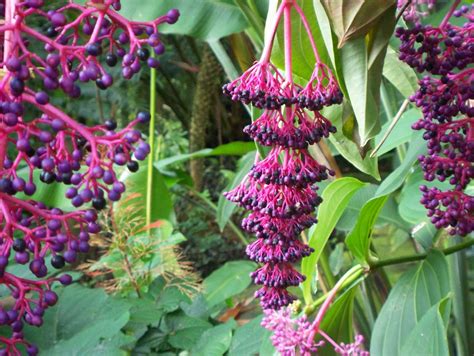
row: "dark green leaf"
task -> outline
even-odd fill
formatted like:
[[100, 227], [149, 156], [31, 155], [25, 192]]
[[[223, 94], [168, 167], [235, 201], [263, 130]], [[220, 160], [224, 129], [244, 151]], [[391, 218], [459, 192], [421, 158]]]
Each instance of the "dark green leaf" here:
[[129, 311], [130, 307], [127, 303], [110, 297], [102, 289], [89, 289], [76, 284], [58, 291], [59, 303], [45, 313], [44, 324], [41, 328], [26, 328], [25, 333], [27, 339], [38, 346], [45, 355], [85, 355], [84, 351], [99, 345], [102, 339], [111, 338], [120, 333], [121, 328], [125, 326], [130, 317]]
[[[371, 353], [375, 355], [407, 355], [400, 351], [404, 343], [426, 313], [448, 295], [450, 290], [448, 265], [444, 256], [440, 251], [432, 251], [424, 261], [402, 275], [393, 288], [375, 323], [371, 340]], [[443, 317], [444, 321], [449, 314], [449, 310], [445, 310]]]
[[175, 348], [187, 350], [191, 349], [196, 343], [204, 332], [213, 326], [209, 323], [201, 319], [189, 317], [181, 313], [177, 314], [170, 314], [165, 316], [163, 324], [160, 328], [164, 333], [168, 334], [168, 342]]
[[260, 324], [262, 320], [262, 317], [258, 317], [244, 325], [238, 328], [235, 333], [229, 350], [229, 356], [255, 355], [258, 354], [264, 337], [268, 337], [268, 334], [264, 328]]
[[206, 298], [209, 307], [214, 306], [244, 291], [251, 284], [251, 279], [249, 275], [256, 267], [255, 263], [248, 261], [234, 261], [229, 262], [214, 272], [203, 281], [204, 295]]
[[216, 326], [212, 328], [205, 331], [199, 339], [197, 343], [192, 350], [190, 354], [197, 356], [222, 356], [229, 349], [232, 339], [232, 331], [235, 325], [235, 321], [234, 323], [228, 323]]
[[324, 248], [340, 217], [341, 217], [351, 198], [356, 192], [364, 186], [364, 183], [354, 178], [346, 177], [334, 181], [323, 191], [322, 195], [323, 201], [318, 210], [318, 221], [323, 222], [318, 224], [309, 231], [309, 245], [316, 251], [302, 261], [302, 273], [307, 277], [302, 286], [305, 302], [308, 303], [312, 301], [312, 297], [311, 293], [312, 289], [311, 285], [316, 271], [316, 266], [319, 259], [320, 255]]

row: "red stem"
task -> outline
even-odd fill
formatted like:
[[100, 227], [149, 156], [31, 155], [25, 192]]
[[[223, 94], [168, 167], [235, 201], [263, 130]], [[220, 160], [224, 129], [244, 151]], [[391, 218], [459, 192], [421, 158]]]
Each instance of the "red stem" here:
[[461, 0], [455, 0], [449, 11], [441, 23], [439, 27], [440, 29], [444, 29], [445, 25], [446, 26], [454, 12], [458, 5], [460, 4]]
[[273, 47], [273, 43], [276, 36], [276, 34], [281, 17], [286, 6], [286, 2], [283, 2], [278, 9], [276, 14], [275, 19], [270, 37], [265, 45], [264, 49], [261, 56], [260, 62], [263, 63], [268, 63], [270, 59], [271, 53]]
[[285, 56], [285, 71], [286, 79], [288, 84], [293, 84], [292, 67], [292, 37], [291, 14], [291, 7], [293, 6], [292, 2], [290, 3], [284, 3], [284, 34]]

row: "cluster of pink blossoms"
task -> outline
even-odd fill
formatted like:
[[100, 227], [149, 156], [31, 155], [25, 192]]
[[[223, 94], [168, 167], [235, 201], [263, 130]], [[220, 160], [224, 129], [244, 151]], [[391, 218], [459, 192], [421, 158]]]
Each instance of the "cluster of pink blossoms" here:
[[[52, 289], [52, 283], [58, 281], [66, 285], [73, 281], [69, 275], [56, 276], [48, 273], [49, 265], [57, 270], [76, 261], [77, 255], [88, 251], [90, 235], [100, 232], [96, 211], [105, 208], [107, 200], [118, 201], [126, 189], [117, 177], [117, 166], [125, 166], [134, 173], [139, 167], [138, 161], [146, 159], [150, 149], [135, 126], [149, 122], [150, 114], [142, 111], [125, 129], [118, 130], [115, 121], [109, 120], [98, 126], [90, 127], [83, 125], [54, 105], [50, 95], [59, 89], [73, 100], [81, 95], [81, 87], [91, 82], [103, 91], [113, 85], [113, 78], [108, 69], [121, 62], [123, 78], [129, 79], [145, 65], [154, 68], [160, 64], [150, 53], [149, 47], [158, 55], [165, 51], [157, 27], [162, 23], [175, 23], [180, 12], [171, 9], [168, 14], [150, 22], [134, 22], [126, 19], [118, 13], [121, 6], [119, 0], [92, 0], [83, 5], [70, 1], [64, 6], [54, 10], [42, 0], [5, 0], [0, 3], [0, 38], [2, 42], [0, 68], [0, 285], [8, 289], [13, 299], [12, 306], [0, 305], [0, 326], [10, 331], [0, 338], [0, 355], [38, 354], [38, 348], [23, 338], [24, 323], [40, 327], [46, 309], [57, 302], [57, 295]], [[35, 194], [38, 182], [35, 171], [39, 173], [40, 184], [63, 184], [68, 186], [66, 195], [75, 207], [92, 204], [89, 208], [67, 212], [30, 199], [21, 199], [19, 195], [29, 197]], [[37, 279], [21, 278], [9, 272], [9, 265], [13, 262], [28, 266]]]
[[[262, 321], [262, 326], [273, 332], [271, 339], [276, 350], [283, 356], [294, 356], [298, 355], [305, 356], [309, 356], [317, 353], [320, 348], [327, 342], [333, 347], [335, 352], [344, 356], [369, 356], [369, 352], [363, 349], [364, 339], [362, 335], [357, 335], [354, 342], [349, 344], [337, 343], [328, 335], [323, 331], [319, 329], [319, 321], [318, 317], [314, 322], [310, 322], [305, 315], [297, 318], [292, 318], [292, 314], [290, 308], [283, 308], [279, 311], [269, 310], [265, 310], [265, 316]], [[315, 340], [317, 333], [322, 337], [319, 341]]]
[[[276, 309], [289, 304], [295, 299], [288, 291], [286, 287], [299, 285], [306, 278], [293, 268], [292, 264], [311, 254], [312, 249], [299, 240], [300, 233], [315, 223], [314, 210], [322, 201], [318, 193], [316, 183], [326, 179], [335, 173], [320, 164], [308, 153], [308, 147], [335, 132], [335, 127], [319, 112], [323, 107], [342, 102], [342, 94], [331, 70], [321, 61], [305, 15], [296, 1], [282, 1], [278, 9], [272, 35], [264, 50], [261, 58], [239, 78], [224, 86], [223, 92], [233, 99], [263, 109], [263, 114], [243, 130], [260, 145], [272, 147], [267, 157], [259, 157], [249, 173], [239, 186], [225, 194], [227, 198], [251, 212], [241, 223], [244, 229], [256, 235], [257, 240], [247, 247], [247, 254], [253, 260], [264, 265], [251, 275], [255, 283], [264, 286], [255, 293], [264, 308]], [[311, 42], [316, 60], [314, 72], [305, 87], [298, 86], [292, 79], [291, 14], [293, 10], [299, 15]], [[285, 76], [269, 61], [278, 24], [284, 18], [285, 66]]]

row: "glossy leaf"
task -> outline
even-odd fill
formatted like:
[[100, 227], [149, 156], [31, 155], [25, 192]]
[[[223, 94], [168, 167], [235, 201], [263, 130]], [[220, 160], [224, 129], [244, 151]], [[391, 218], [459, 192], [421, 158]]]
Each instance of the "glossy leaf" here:
[[369, 1], [361, 0], [321, 0], [324, 6], [333, 26], [334, 31], [339, 39], [339, 47], [341, 47], [350, 39], [367, 34], [371, 28], [385, 12], [394, 5], [394, 0]]
[[240, 9], [233, 4], [224, 3], [210, 0], [195, 0], [191, 1], [183, 0], [142, 0], [139, 7], [135, 0], [123, 0], [121, 13], [126, 17], [138, 21], [149, 21], [165, 14], [171, 9], [175, 8], [179, 9], [181, 15], [177, 23], [172, 25], [164, 24], [159, 28], [162, 33], [180, 34], [192, 36], [202, 40], [215, 40], [244, 30], [249, 26]]
[[369, 254], [371, 233], [377, 219], [382, 209], [388, 198], [388, 196], [382, 196], [380, 197], [376, 197], [368, 201], [362, 208], [355, 226], [346, 238], [345, 243], [356, 259], [361, 263], [366, 263], [368, 260]]
[[110, 338], [120, 333], [121, 328], [125, 326], [130, 317], [129, 311], [130, 307], [127, 303], [110, 297], [101, 289], [89, 289], [76, 284], [62, 289], [58, 292], [59, 298], [58, 304], [47, 311], [44, 317], [44, 325], [40, 328], [26, 327], [25, 334], [29, 341], [37, 345], [45, 355], [85, 355], [86, 351], [100, 344], [101, 339]]
[[424, 354], [432, 356], [444, 356], [449, 354], [449, 350], [447, 336], [447, 332], [440, 309], [450, 301], [446, 299], [433, 306], [429, 310], [416, 325], [415, 327], [404, 341], [400, 353], [402, 355], [420, 355]]
[[[236, 208], [236, 204], [227, 200], [221, 193], [217, 206], [217, 217], [216, 217], [219, 228], [223, 231], [228, 222]], [[233, 179], [230, 183], [225, 189], [225, 191], [230, 191], [242, 182], [243, 178], [247, 175], [254, 163], [255, 159], [255, 153], [251, 152], [244, 156], [240, 161], [238, 170], [235, 175]]]
[[302, 273], [307, 277], [302, 286], [305, 302], [308, 303], [312, 301], [312, 289], [311, 285], [316, 271], [316, 266], [320, 256], [330, 236], [348, 204], [352, 196], [360, 189], [364, 186], [364, 183], [354, 178], [347, 177], [335, 180], [326, 188], [322, 194], [323, 202], [319, 207], [318, 212], [318, 219], [319, 223], [309, 231], [309, 245], [316, 251], [302, 261]]
[[[432, 251], [426, 259], [402, 275], [391, 291], [377, 318], [371, 340], [371, 353], [376, 355], [403, 356], [407, 354], [401, 352], [403, 344], [432, 306], [436, 305], [447, 296], [450, 290], [448, 265], [443, 254], [438, 251]], [[449, 310], [445, 309], [442, 316], [445, 321], [449, 315]]]
[[256, 267], [255, 263], [248, 261], [232, 261], [225, 264], [206, 278], [203, 282], [203, 292], [209, 307], [214, 306], [244, 291], [251, 284], [251, 279], [249, 275]]

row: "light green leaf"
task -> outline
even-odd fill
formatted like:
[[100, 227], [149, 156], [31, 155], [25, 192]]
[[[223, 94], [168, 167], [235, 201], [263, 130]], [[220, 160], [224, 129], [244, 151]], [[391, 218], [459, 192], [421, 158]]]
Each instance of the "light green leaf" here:
[[[400, 356], [408, 355], [401, 352], [403, 344], [420, 321], [432, 306], [436, 305], [447, 296], [450, 290], [448, 266], [444, 255], [438, 251], [432, 251], [425, 260], [402, 275], [391, 291], [377, 318], [371, 340], [371, 353], [375, 355]], [[443, 314], [443, 321], [449, 316], [449, 311], [446, 307]]]
[[225, 264], [206, 278], [203, 282], [203, 292], [209, 307], [214, 306], [244, 291], [251, 284], [251, 279], [249, 275], [256, 267], [255, 263], [248, 261], [232, 261]]
[[387, 54], [385, 58], [385, 62], [383, 70], [383, 76], [390, 81], [395, 88], [406, 98], [408, 98], [418, 90], [418, 79], [416, 74], [413, 69], [401, 62], [398, 58], [397, 54], [392, 48], [388, 48]]
[[320, 256], [331, 234], [353, 195], [364, 186], [364, 183], [354, 178], [346, 177], [334, 181], [326, 188], [322, 194], [323, 201], [318, 210], [318, 219], [319, 223], [309, 231], [309, 245], [316, 251], [308, 257], [302, 260], [302, 273], [307, 277], [305, 281], [302, 285], [304, 298], [307, 304], [312, 301], [312, 297], [311, 293], [312, 289], [311, 285], [316, 271], [316, 266]]
[[229, 35], [235, 33], [241, 32], [247, 28], [248, 24], [240, 9], [233, 4], [224, 3], [210, 0], [195, 0], [191, 1], [183, 0], [142, 0], [139, 7], [135, 0], [122, 0], [122, 9], [121, 13], [126, 17], [138, 21], [149, 21], [166, 14], [171, 9], [175, 8], [179, 9], [181, 15], [177, 23], [172, 25], [164, 24], [159, 27], [160, 32], [165, 33], [188, 35], [203, 40], [215, 40]]

